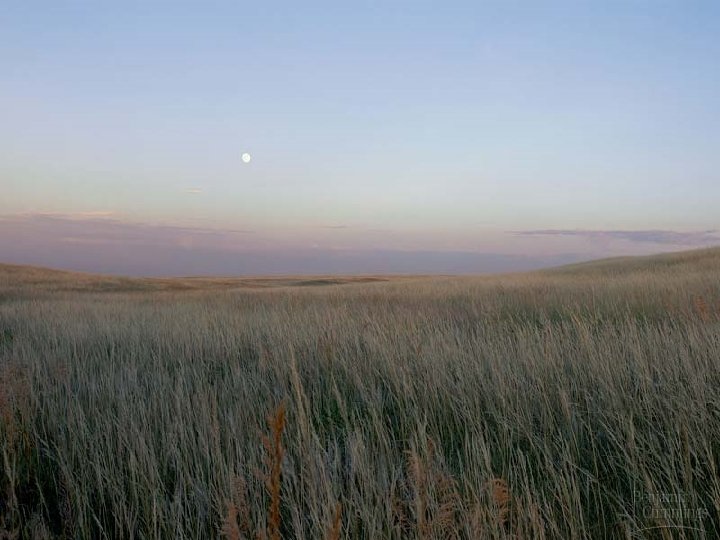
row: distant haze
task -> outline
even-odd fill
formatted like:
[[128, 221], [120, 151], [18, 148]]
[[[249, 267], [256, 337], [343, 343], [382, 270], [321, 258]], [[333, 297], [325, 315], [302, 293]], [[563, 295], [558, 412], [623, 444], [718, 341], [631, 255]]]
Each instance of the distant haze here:
[[[673, 231], [579, 231], [537, 231], [501, 232], [489, 230], [478, 232], [478, 245], [489, 240], [497, 242], [486, 249], [471, 249], [470, 237], [465, 245], [436, 234], [434, 238], [415, 238], [411, 235], [399, 235], [386, 231], [360, 231], [356, 233], [360, 247], [352, 247], [352, 242], [336, 247], [325, 245], [309, 245], [305, 235], [328, 239], [338, 235], [353, 238], [352, 230], [329, 228], [305, 231], [277, 231], [275, 238], [249, 230], [227, 230], [198, 227], [132, 223], [106, 217], [88, 216], [26, 215], [0, 218], [0, 251], [3, 262], [38, 265], [72, 270], [141, 276], [206, 275], [414, 273], [467, 274], [527, 270], [552, 266], [600, 257], [606, 254], [651, 253], [717, 244], [717, 237], [707, 232], [681, 234]], [[554, 242], [557, 246], [554, 254], [542, 253]], [[559, 251], [562, 244], [569, 247], [569, 251]], [[535, 235], [545, 239], [539, 246]], [[371, 237], [366, 243], [361, 242], [363, 236]], [[293, 248], [293, 243], [306, 245]]]

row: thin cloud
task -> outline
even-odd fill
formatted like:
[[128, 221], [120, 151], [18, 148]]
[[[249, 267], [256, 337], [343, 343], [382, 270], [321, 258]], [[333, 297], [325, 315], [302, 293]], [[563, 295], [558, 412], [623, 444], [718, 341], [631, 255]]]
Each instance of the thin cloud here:
[[30, 212], [20, 213], [10, 216], [0, 216], [0, 220], [11, 220], [17, 218], [43, 218], [52, 219], [75, 220], [105, 220], [112, 219], [117, 217], [117, 213], [112, 211], [102, 210], [96, 210], [92, 211], [87, 211], [60, 213], [56, 212]]
[[186, 242], [187, 237], [193, 237], [199, 241], [218, 246], [235, 246], [243, 236], [253, 235], [256, 231], [248, 229], [232, 229], [155, 224], [123, 220], [110, 216], [106, 217], [95, 214], [84, 213], [80, 214], [35, 213], [10, 216], [0, 216], [0, 220], [3, 224], [4, 232], [19, 239], [25, 236], [29, 238], [42, 238], [68, 244], [147, 245], [162, 245], [168, 243]]
[[621, 240], [639, 243], [648, 243], [683, 246], [702, 246], [720, 243], [720, 238], [716, 230], [694, 231], [680, 231], [655, 229], [651, 230], [595, 230], [573, 229], [541, 229], [537, 230], [513, 231], [515, 236], [554, 236], [577, 237], [595, 240]]
[[183, 190], [185, 192], [183, 193], [194, 194], [199, 194], [203, 193], [203, 190], [204, 189], [191, 187], [192, 188], [187, 188]]
[[320, 227], [320, 228], [337, 230], [348, 229], [351, 227], [347, 225], [325, 225]]
[[98, 210], [98, 211], [77, 212], [76, 215], [80, 217], [87, 218], [102, 218], [115, 216], [116, 214], [115, 212], [111, 211]]
[[87, 238], [79, 237], [70, 236], [66, 237], [62, 237], [58, 240], [63, 243], [75, 244], [86, 245], [103, 245], [108, 244], [108, 240], [104, 238]]

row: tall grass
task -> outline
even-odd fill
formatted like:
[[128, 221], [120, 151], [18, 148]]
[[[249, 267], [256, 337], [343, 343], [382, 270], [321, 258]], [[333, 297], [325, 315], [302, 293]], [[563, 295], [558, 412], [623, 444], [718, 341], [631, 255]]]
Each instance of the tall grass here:
[[702, 263], [583, 267], [560, 272], [481, 278], [444, 278], [301, 288], [110, 291], [56, 291], [34, 284], [7, 284], [0, 297], [0, 537], [25, 538], [429, 538], [713, 538], [720, 536], [720, 265]]

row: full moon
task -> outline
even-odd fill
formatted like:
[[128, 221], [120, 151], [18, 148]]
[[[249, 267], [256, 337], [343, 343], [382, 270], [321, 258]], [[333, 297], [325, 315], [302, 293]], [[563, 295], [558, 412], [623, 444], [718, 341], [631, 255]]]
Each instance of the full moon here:
[[243, 153], [241, 157], [242, 161], [245, 163], [249, 163], [251, 160], [251, 155], [248, 153]]

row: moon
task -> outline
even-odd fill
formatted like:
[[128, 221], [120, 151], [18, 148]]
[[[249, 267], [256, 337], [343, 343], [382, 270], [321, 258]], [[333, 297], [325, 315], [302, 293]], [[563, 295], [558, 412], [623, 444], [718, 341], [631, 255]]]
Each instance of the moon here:
[[248, 163], [252, 160], [251, 155], [248, 153], [243, 153], [241, 157], [242, 161], [247, 164]]

